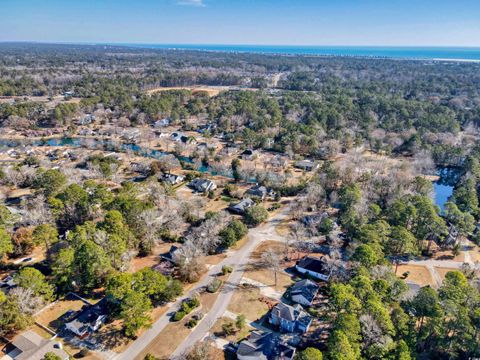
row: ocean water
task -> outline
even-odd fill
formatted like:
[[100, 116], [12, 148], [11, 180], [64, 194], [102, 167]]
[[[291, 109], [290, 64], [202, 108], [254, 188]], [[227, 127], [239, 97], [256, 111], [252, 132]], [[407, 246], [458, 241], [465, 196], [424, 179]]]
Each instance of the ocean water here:
[[445, 60], [470, 61], [480, 61], [480, 47], [388, 47], [354, 46], [280, 46], [248, 45], [203, 45], [171, 44], [126, 44], [114, 44], [136, 47], [157, 49], [198, 50], [206, 51], [258, 53], [268, 54], [299, 55], [336, 56], [381, 58], [404, 59]]

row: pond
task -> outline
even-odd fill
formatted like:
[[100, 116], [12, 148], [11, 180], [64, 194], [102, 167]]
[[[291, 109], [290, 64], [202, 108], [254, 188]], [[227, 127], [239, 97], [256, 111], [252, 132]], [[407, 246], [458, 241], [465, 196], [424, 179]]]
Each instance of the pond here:
[[[140, 156], [158, 159], [171, 153], [165, 152], [158, 150], [139, 146], [135, 144], [129, 143], [113, 142], [107, 139], [71, 137], [60, 137], [54, 138], [36, 140], [23, 139], [21, 140], [0, 138], [0, 148], [3, 147], [13, 148], [17, 147], [40, 146], [49, 146], [53, 147], [60, 146], [70, 147], [99, 148], [109, 151], [131, 151]], [[222, 175], [228, 177], [233, 176], [229, 173], [221, 174], [208, 166], [202, 165], [196, 170], [203, 173], [209, 173], [212, 175]], [[193, 159], [183, 156], [176, 156], [178, 160], [189, 164], [193, 164]]]
[[457, 168], [446, 167], [444, 168], [440, 168], [437, 172], [439, 179], [433, 183], [434, 191], [434, 196], [435, 204], [440, 207], [441, 212], [443, 212], [445, 204], [449, 199], [453, 193], [454, 186], [458, 181], [461, 174], [460, 173]]

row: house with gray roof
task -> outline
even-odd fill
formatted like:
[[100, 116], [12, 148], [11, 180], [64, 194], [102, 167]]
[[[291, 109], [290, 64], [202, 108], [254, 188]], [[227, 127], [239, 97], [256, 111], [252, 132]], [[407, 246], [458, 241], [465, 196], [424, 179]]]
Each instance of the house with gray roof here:
[[216, 184], [212, 181], [208, 179], [204, 179], [198, 178], [191, 181], [188, 185], [189, 187], [198, 192], [204, 193], [208, 192], [217, 188]]
[[319, 165], [318, 163], [310, 160], [301, 160], [303, 161], [298, 161], [294, 164], [296, 168], [309, 172], [313, 171], [317, 169], [318, 169]]
[[174, 185], [180, 184], [184, 179], [184, 177], [180, 175], [170, 174], [162, 174], [160, 178], [160, 181], [173, 186]]
[[232, 212], [238, 214], [244, 214], [247, 209], [255, 205], [255, 203], [252, 199], [248, 198], [244, 198], [246, 199], [243, 199], [239, 202], [235, 204], [231, 204], [228, 209]]
[[308, 279], [304, 279], [295, 283], [290, 289], [290, 296], [292, 301], [299, 304], [306, 306], [311, 306], [319, 290], [319, 286], [314, 282]]
[[21, 360], [43, 360], [46, 353], [53, 353], [58, 356], [62, 360], [69, 360], [69, 355], [64, 351], [61, 343], [46, 339], [34, 332], [30, 330], [18, 335], [3, 349], [6, 354], [6, 359]]
[[77, 314], [75, 318], [71, 321], [65, 324], [66, 328], [70, 331], [78, 336], [78, 337], [83, 338], [96, 331], [104, 324], [107, 318], [107, 312], [106, 305], [107, 301], [104, 297], [101, 301], [94, 305], [87, 305], [82, 308]]
[[297, 304], [293, 306], [288, 305], [283, 303], [279, 303], [274, 306], [270, 313], [269, 322], [273, 325], [278, 326], [281, 331], [290, 333], [297, 332], [303, 333], [307, 332], [312, 321], [312, 317], [305, 311], [301, 305]]
[[246, 191], [245, 194], [249, 195], [250, 196], [259, 198], [263, 200], [267, 197], [273, 197], [275, 196], [275, 192], [271, 189], [267, 189], [265, 186], [257, 184]]
[[285, 343], [276, 335], [271, 332], [253, 331], [248, 337], [248, 338], [239, 343], [236, 354], [239, 360], [293, 360], [295, 353], [295, 348]]

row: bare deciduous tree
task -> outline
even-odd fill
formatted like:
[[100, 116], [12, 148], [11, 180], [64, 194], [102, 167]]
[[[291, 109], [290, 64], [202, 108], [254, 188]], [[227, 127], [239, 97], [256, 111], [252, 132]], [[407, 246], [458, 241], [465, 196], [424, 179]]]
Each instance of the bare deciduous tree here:
[[278, 272], [280, 271], [281, 267], [281, 259], [279, 254], [275, 251], [270, 249], [271, 250], [268, 250], [262, 254], [261, 258], [263, 265], [272, 271], [274, 275], [274, 284], [275, 288], [277, 287], [278, 279]]

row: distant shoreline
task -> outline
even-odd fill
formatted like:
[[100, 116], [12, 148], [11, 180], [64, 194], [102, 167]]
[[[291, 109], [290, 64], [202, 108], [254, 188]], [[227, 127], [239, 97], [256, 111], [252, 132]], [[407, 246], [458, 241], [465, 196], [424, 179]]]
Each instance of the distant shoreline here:
[[346, 58], [389, 60], [425, 61], [467, 63], [480, 63], [480, 47], [435, 47], [381, 46], [305, 46], [283, 45], [226, 45], [192, 44], [153, 44], [131, 43], [106, 43], [84, 42], [71, 43], [65, 42], [51, 42], [47, 43], [37, 42], [7, 42], [0, 42], [0, 46], [4, 44], [42, 45], [87, 46], [122, 47], [133, 49], [143, 49], [177, 51], [191, 51], [238, 54], [254, 54], [276, 56], [301, 56], [305, 57]]
[[110, 45], [125, 46], [135, 48], [154, 49], [180, 51], [199, 51], [229, 53], [248, 53], [270, 55], [293, 56], [336, 57], [395, 60], [434, 61], [448, 62], [450, 61], [457, 62], [480, 62], [480, 48], [452, 47], [401, 47], [335, 46], [269, 46], [247, 45], [204, 45], [170, 44], [138, 44], [121, 43], [117, 44], [103, 44]]

